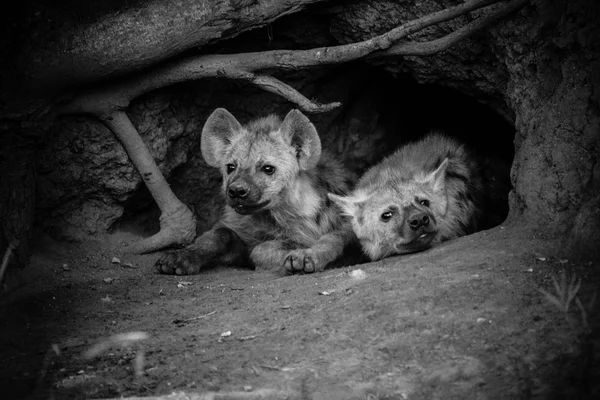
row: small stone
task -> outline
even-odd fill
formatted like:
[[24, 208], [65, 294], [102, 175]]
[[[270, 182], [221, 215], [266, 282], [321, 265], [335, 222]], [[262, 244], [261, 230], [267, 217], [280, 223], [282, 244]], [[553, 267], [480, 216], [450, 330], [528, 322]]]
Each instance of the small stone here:
[[220, 337], [225, 338], [223, 337], [228, 337], [232, 335], [232, 332], [231, 331], [227, 331], [222, 333], [221, 333]]
[[243, 388], [245, 392], [249, 392], [253, 390], [252, 386], [248, 385], [244, 386]]
[[486, 322], [489, 322], [489, 320], [479, 317], [481, 318], [477, 318], [476, 322], [479, 324]]
[[367, 276], [367, 274], [361, 269], [357, 269], [350, 272], [349, 275], [351, 278], [359, 280], [365, 279]]
[[63, 272], [64, 271], [70, 271], [70, 266], [69, 268], [68, 263], [67, 265], [66, 263], [62, 265]]
[[547, 261], [547, 258], [545, 257], [537, 257], [536, 259], [543, 262], [543, 261]]
[[109, 277], [108, 278], [104, 278], [103, 281], [108, 284], [112, 283], [114, 279]]
[[327, 296], [329, 296], [331, 293], [327, 291], [322, 291], [317, 293], [320, 295]]
[[121, 262], [119, 258], [115, 257], [114, 256], [111, 260], [111, 263], [120, 264]]

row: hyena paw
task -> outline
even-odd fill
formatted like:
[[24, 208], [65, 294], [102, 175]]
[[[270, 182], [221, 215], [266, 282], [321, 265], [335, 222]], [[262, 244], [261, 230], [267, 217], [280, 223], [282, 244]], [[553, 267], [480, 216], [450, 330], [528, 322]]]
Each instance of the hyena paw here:
[[188, 251], [171, 251], [164, 254], [156, 261], [155, 266], [158, 272], [163, 274], [178, 275], [186, 275], [197, 274], [200, 269], [200, 265], [193, 255]]
[[320, 260], [316, 253], [311, 249], [298, 249], [290, 252], [285, 259], [284, 264], [284, 271], [291, 274], [301, 272], [308, 273], [318, 272], [324, 270], [324, 264]]

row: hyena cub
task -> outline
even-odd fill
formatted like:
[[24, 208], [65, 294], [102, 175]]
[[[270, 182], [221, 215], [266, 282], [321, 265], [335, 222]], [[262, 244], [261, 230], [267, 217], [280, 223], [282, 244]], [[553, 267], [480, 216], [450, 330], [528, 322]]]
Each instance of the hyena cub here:
[[352, 176], [331, 156], [322, 154], [320, 139], [315, 128], [306, 116], [297, 110], [290, 111], [283, 121], [272, 115], [243, 126], [227, 110], [220, 108], [213, 112], [204, 125], [201, 140], [202, 155], [208, 164], [221, 170], [223, 177], [223, 188], [226, 204], [221, 220], [210, 230], [201, 235], [194, 244], [183, 250], [166, 253], [156, 264], [160, 272], [168, 274], [195, 274], [207, 266], [250, 263], [257, 268], [280, 271], [286, 273], [320, 271], [340, 256], [348, 243], [355, 238], [347, 218], [342, 215], [340, 208], [327, 198], [328, 191], [341, 196], [347, 193]]
[[481, 173], [477, 163], [464, 146], [450, 138], [433, 132], [421, 140], [404, 146], [365, 173], [350, 196], [329, 195], [330, 199], [341, 206], [344, 213], [351, 217], [352, 226], [366, 255], [375, 260], [396, 254], [410, 253], [424, 250], [443, 241], [474, 232], [482, 214], [483, 190]]

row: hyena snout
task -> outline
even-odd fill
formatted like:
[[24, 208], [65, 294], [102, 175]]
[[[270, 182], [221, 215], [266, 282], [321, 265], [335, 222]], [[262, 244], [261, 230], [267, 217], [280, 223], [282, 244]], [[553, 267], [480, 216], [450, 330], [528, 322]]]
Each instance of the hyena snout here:
[[228, 188], [228, 196], [232, 199], [244, 199], [248, 197], [250, 193], [250, 186], [243, 182], [236, 182], [231, 184], [230, 184]]
[[416, 231], [420, 228], [426, 228], [430, 223], [430, 219], [427, 213], [421, 211], [417, 211], [408, 216], [407, 222], [411, 229]]

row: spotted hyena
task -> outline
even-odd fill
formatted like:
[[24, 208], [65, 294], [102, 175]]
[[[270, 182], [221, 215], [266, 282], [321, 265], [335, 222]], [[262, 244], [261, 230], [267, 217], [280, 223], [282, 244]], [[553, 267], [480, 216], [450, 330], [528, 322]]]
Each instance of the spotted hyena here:
[[257, 268], [287, 273], [320, 271], [340, 257], [348, 244], [355, 238], [347, 218], [343, 216], [339, 207], [328, 199], [327, 193], [346, 195], [353, 176], [334, 158], [322, 151], [319, 137], [315, 128], [306, 116], [297, 110], [290, 111], [282, 121], [274, 115], [262, 118], [243, 126], [227, 110], [219, 108], [210, 115], [203, 128], [201, 142], [202, 155], [209, 165], [221, 170], [223, 178], [222, 190], [226, 199], [226, 205], [221, 219], [213, 228], [200, 236], [195, 243], [185, 249], [166, 253], [157, 262], [158, 271], [167, 274], [195, 274], [207, 266], [248, 263]]
[[474, 232], [482, 215], [483, 193], [483, 181], [479, 166], [475, 159], [462, 144], [439, 133], [431, 133], [421, 140], [404, 146], [365, 173], [350, 196], [329, 195], [330, 199], [341, 206], [345, 214], [351, 217], [351, 223], [366, 255], [375, 260], [392, 255], [422, 251], [443, 241]]

